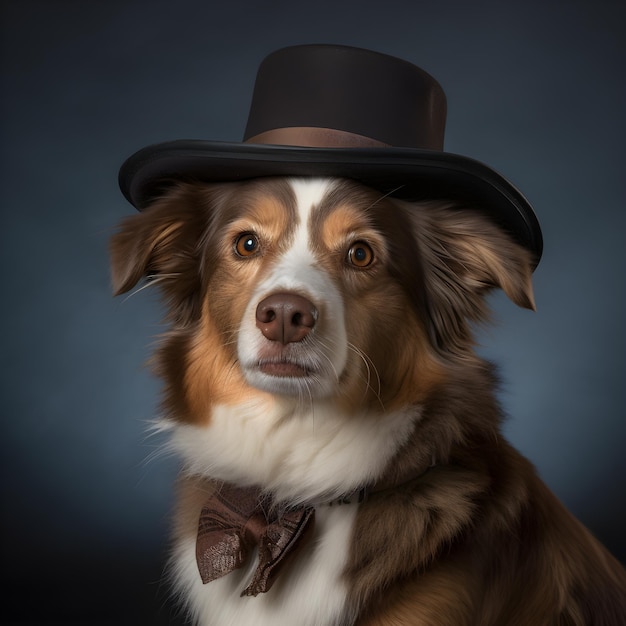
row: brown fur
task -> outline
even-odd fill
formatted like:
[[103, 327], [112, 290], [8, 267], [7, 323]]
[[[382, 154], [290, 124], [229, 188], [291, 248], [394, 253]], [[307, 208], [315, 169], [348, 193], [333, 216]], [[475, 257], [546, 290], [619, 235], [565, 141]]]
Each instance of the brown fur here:
[[[351, 369], [342, 384], [341, 406], [376, 403], [388, 410], [414, 405], [423, 413], [410, 439], [389, 466], [385, 479], [390, 485], [435, 463], [426, 473], [396, 488], [374, 491], [359, 509], [346, 576], [352, 591], [349, 600], [359, 614], [358, 626], [581, 626], [589, 624], [616, 626], [626, 621], [626, 574], [622, 566], [564, 508], [539, 479], [530, 463], [509, 446], [500, 433], [501, 411], [495, 399], [496, 378], [492, 368], [473, 352], [472, 325], [486, 320], [485, 293], [498, 286], [518, 305], [533, 309], [531, 256], [478, 213], [435, 202], [413, 205], [389, 199], [356, 184], [346, 183], [334, 191], [315, 215], [322, 223], [315, 246], [325, 255], [321, 262], [344, 288], [348, 334], [380, 374], [380, 383], [366, 377], [365, 363]], [[237, 368], [234, 344], [236, 328], [250, 285], [280, 250], [280, 240], [289, 238], [292, 200], [288, 188], [275, 180], [226, 185], [180, 185], [144, 213], [128, 219], [112, 242], [114, 291], [127, 292], [145, 273], [157, 277], [168, 302], [172, 328], [158, 354], [158, 367], [167, 384], [165, 407], [177, 420], [200, 423], [209, 419], [212, 402], [228, 403], [248, 397], [269, 402], [267, 395], [247, 386]], [[378, 264], [369, 271], [340, 275], [340, 255], [355, 228], [374, 246]], [[267, 255], [248, 265], [231, 262], [233, 237], [250, 227], [251, 218], [256, 232], [273, 243]], [[368, 310], [369, 324], [362, 323], [361, 306]]]
[[[464, 398], [455, 381], [455, 389], [443, 387], [405, 451], [412, 456], [421, 439], [429, 441], [434, 431], [453, 433], [464, 432], [459, 441], [450, 443], [446, 464], [437, 465], [420, 479], [402, 489], [374, 495], [363, 505], [357, 522], [356, 539], [349, 568], [357, 604], [371, 607], [358, 626], [391, 625], [515, 625], [548, 624], [553, 625], [622, 624], [626, 613], [626, 575], [622, 567], [558, 501], [537, 476], [531, 464], [494, 433], [473, 428], [476, 424], [449, 424], [482, 412], [484, 421], [490, 416], [497, 420], [497, 408], [489, 398], [488, 387], [478, 393], [469, 383], [478, 384], [487, 377], [479, 372], [475, 380], [466, 376], [467, 392]], [[386, 529], [382, 532], [371, 531], [374, 526]]]

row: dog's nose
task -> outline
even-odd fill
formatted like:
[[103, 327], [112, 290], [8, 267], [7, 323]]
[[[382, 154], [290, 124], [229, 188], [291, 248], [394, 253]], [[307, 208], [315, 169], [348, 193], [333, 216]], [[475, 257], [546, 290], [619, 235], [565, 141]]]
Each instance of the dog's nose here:
[[266, 338], [284, 344], [299, 342], [306, 337], [315, 325], [318, 314], [316, 307], [305, 297], [292, 293], [276, 293], [265, 298], [258, 304], [256, 312], [256, 324]]

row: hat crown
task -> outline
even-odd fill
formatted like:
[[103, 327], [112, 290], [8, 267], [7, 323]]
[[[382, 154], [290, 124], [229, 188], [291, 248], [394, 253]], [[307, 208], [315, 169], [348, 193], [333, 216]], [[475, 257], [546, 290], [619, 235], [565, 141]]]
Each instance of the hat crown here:
[[[334, 45], [303, 45], [280, 49], [266, 57], [259, 67], [244, 139], [247, 143], [287, 143], [291, 145], [340, 147], [371, 146], [387, 146], [442, 150], [446, 117], [446, 97], [439, 83], [425, 71], [406, 61], [384, 54], [358, 48]], [[302, 129], [324, 129], [323, 133], [302, 133]]]

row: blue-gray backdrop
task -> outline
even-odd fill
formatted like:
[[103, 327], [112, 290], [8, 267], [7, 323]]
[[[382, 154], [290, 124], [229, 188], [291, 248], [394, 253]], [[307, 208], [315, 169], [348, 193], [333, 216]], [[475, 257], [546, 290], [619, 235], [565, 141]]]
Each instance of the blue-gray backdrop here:
[[157, 411], [158, 384], [142, 366], [161, 327], [156, 298], [145, 291], [125, 301], [110, 296], [106, 240], [120, 219], [133, 211], [117, 190], [116, 175], [123, 158], [146, 144], [183, 137], [238, 141], [242, 136], [258, 61], [275, 48], [298, 43], [340, 43], [367, 47], [406, 58], [424, 67], [442, 82], [449, 101], [446, 149], [482, 160], [510, 178], [532, 200], [545, 232], [545, 255], [535, 275], [538, 313], [518, 310], [500, 295], [493, 298], [497, 324], [480, 334], [483, 352], [500, 363], [504, 382], [502, 401], [510, 416], [505, 432], [534, 463], [559, 497], [622, 559], [626, 561], [624, 373], [626, 186], [624, 181], [626, 33], [625, 3], [607, 0], [480, 0], [261, 2], [186, 0], [1, 0], [2, 92], [0, 270], [2, 274], [1, 565], [4, 600], [0, 605], [1, 623], [174, 623], [160, 583], [175, 462], [157, 455], [158, 442], [145, 437], [145, 424]]

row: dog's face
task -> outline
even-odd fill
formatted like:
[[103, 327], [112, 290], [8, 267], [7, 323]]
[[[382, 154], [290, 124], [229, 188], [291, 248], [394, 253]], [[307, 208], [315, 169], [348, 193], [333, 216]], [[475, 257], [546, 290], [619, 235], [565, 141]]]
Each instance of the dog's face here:
[[437, 203], [407, 204], [352, 182], [332, 179], [264, 179], [219, 185], [182, 184], [144, 212], [127, 220], [112, 242], [113, 280], [117, 294], [131, 289], [144, 274], [159, 282], [168, 300], [172, 330], [161, 351], [160, 366], [168, 384], [168, 404], [181, 420], [199, 423], [210, 419], [212, 406], [268, 397], [293, 398], [299, 402], [331, 401], [347, 410], [378, 409], [383, 413], [420, 402], [445, 374], [445, 362], [471, 355], [470, 323], [484, 316], [483, 294], [488, 288], [500, 285], [517, 304], [532, 307], [529, 255], [479, 215]]
[[[406, 230], [384, 218], [389, 207], [380, 202], [380, 195], [354, 186], [337, 185], [330, 181], [276, 181], [270, 185], [256, 184], [249, 187], [250, 206], [224, 230], [221, 243], [220, 269], [209, 285], [209, 294], [216, 294], [212, 318], [222, 320], [221, 329], [237, 329], [233, 336], [239, 367], [247, 385], [275, 395], [296, 396], [304, 401], [332, 397], [352, 407], [369, 401], [386, 403], [397, 394], [397, 374], [390, 371], [403, 345], [412, 344], [420, 356], [422, 377], [429, 376], [428, 347], [425, 330], [411, 304], [410, 293], [419, 293], [418, 285], [404, 285], [390, 277], [394, 247], [390, 242], [398, 241]], [[416, 271], [406, 277], [405, 282], [415, 281]]]

